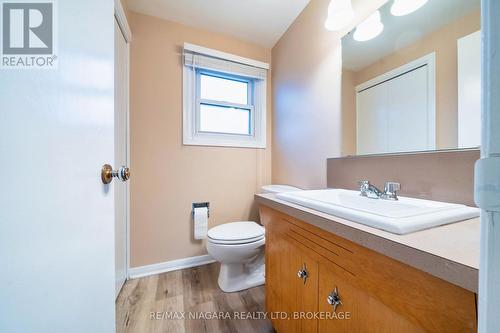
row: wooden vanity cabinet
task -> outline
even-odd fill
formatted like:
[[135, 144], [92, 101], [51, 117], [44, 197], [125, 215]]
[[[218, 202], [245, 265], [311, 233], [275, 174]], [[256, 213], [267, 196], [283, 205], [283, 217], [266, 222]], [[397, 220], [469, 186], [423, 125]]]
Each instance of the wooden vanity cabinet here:
[[[325, 270], [324, 264], [320, 264], [316, 253], [287, 235], [281, 224], [267, 224], [266, 231], [266, 310], [271, 313], [273, 325], [278, 332], [318, 332], [319, 321], [315, 318], [308, 318], [308, 315], [318, 313], [318, 303], [322, 301], [331, 307], [327, 302], [327, 295], [322, 295], [320, 287], [319, 269]], [[308, 276], [299, 277], [299, 271], [306, 271]], [[323, 282], [322, 289], [330, 288], [330, 284]], [[323, 325], [323, 331], [331, 328]], [[326, 296], [319, 300], [318, 296]], [[330, 307], [326, 311], [331, 312]]]
[[[317, 320], [312, 320], [304, 317], [294, 316], [303, 313], [308, 313], [316, 311], [317, 307], [318, 271], [318, 264], [315, 258], [302, 251], [291, 243], [285, 240], [280, 240], [269, 246], [272, 252], [276, 248], [275, 258], [270, 257], [266, 259], [270, 270], [266, 272], [267, 280], [270, 284], [267, 288], [272, 296], [266, 297], [267, 303], [267, 311], [274, 312], [274, 316], [279, 316], [286, 315], [291, 317], [279, 317], [273, 321], [274, 327], [281, 332], [317, 332]], [[304, 267], [309, 277], [299, 278], [298, 272]]]
[[[265, 206], [260, 208], [261, 219], [266, 228], [266, 310], [270, 315], [274, 327], [278, 333], [311, 332], [454, 332], [473, 332], [477, 331], [476, 306], [476, 294], [464, 289], [330, 233]], [[335, 299], [340, 301], [335, 310], [332, 304]], [[301, 270], [307, 270], [307, 278], [302, 277]]]

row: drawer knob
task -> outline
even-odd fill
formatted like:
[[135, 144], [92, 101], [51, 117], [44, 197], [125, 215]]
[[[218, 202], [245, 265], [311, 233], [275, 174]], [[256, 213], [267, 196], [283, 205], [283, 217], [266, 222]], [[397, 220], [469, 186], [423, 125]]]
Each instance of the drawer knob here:
[[298, 278], [302, 279], [304, 283], [305, 284], [308, 277], [308, 273], [307, 268], [305, 263], [304, 263], [297, 273]]
[[327, 300], [328, 304], [332, 305], [333, 307], [333, 311], [335, 312], [337, 307], [343, 304], [342, 303], [340, 296], [338, 292], [338, 288], [336, 286], [334, 290], [329, 296], [328, 294]]

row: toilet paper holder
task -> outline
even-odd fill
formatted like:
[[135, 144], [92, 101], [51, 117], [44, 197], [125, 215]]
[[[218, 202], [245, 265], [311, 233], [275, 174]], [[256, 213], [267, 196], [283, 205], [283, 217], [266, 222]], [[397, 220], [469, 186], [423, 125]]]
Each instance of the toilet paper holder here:
[[194, 217], [194, 212], [195, 208], [201, 208], [206, 207], [207, 209], [207, 216], [209, 217], [210, 215], [209, 202], [202, 202], [198, 203], [193, 203], [192, 206], [192, 214]]

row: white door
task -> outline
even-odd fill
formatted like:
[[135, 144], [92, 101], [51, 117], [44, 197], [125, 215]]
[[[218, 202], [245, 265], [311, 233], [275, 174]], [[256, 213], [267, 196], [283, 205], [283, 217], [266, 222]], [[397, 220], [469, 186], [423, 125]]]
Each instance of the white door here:
[[476, 32], [461, 38], [457, 40], [458, 58], [457, 57], [458, 64], [458, 147], [462, 148], [479, 147], [481, 142], [481, 31]]
[[430, 131], [434, 130], [429, 126], [428, 95], [428, 66], [423, 66], [397, 77], [387, 82], [388, 88], [388, 100], [389, 102], [387, 111], [388, 131], [387, 152], [393, 152], [418, 151], [432, 149], [433, 142], [428, 141]]
[[433, 92], [434, 85], [431, 65], [421, 62], [426, 61], [432, 62], [429, 56], [418, 60], [415, 64], [411, 63], [388, 73], [384, 74], [357, 87], [356, 101], [357, 117], [357, 154], [389, 153], [411, 151], [417, 151], [435, 149], [435, 118]]
[[[117, 22], [115, 21], [115, 122], [115, 156], [114, 167], [119, 168], [123, 166], [128, 166], [128, 142], [127, 138], [128, 132], [128, 45]], [[115, 292], [117, 297], [127, 277], [127, 248], [128, 242], [127, 231], [128, 207], [128, 182], [114, 181], [115, 199]]]
[[101, 183], [100, 172], [102, 164], [114, 161], [114, 85], [113, 80], [114, 58], [114, 33], [113, 18], [114, 4], [112, 0], [87, 0], [83, 1], [54, 1], [57, 7], [54, 18], [59, 28], [54, 35], [57, 48], [58, 69], [0, 69], [0, 299], [0, 332], [95, 333], [115, 332], [115, 302], [114, 189]]
[[357, 93], [357, 154], [370, 154], [387, 152], [387, 137], [388, 127], [387, 117], [388, 95], [388, 84], [380, 84]]

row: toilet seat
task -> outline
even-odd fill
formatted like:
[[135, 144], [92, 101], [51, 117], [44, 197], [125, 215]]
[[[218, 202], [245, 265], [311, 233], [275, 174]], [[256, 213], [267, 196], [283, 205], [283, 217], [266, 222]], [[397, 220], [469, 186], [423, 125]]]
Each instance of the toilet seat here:
[[213, 241], [209, 239], [208, 238], [207, 247], [209, 243], [212, 247], [215, 247], [227, 249], [232, 249], [228, 251], [232, 251], [238, 249], [244, 249], [248, 247], [252, 248], [256, 246], [263, 245], [265, 244], [265, 237], [261, 237], [260, 239], [249, 241], [245, 241], [237, 243], [236, 242], [230, 243], [227, 242]]
[[261, 240], [265, 237], [265, 229], [261, 226], [254, 222], [248, 221], [242, 221], [240, 222], [235, 222], [223, 224], [212, 228], [208, 231], [208, 241], [215, 244], [233, 245], [257, 242]]
[[264, 274], [264, 263], [265, 231], [264, 227], [254, 222], [248, 221], [242, 221], [223, 224], [217, 226], [210, 229], [207, 234], [206, 247], [208, 254], [221, 264], [219, 273], [218, 282], [220, 288], [225, 292], [234, 292], [250, 288], [264, 284], [265, 279]]
[[265, 237], [263, 234], [262, 236], [254, 238], [239, 240], [220, 240], [209, 238], [207, 238], [208, 242], [215, 244], [226, 245], [240, 245], [244, 244], [257, 242], [265, 238]]
[[270, 193], [278, 193], [289, 192], [302, 191], [302, 189], [293, 186], [287, 185], [278, 185], [274, 184], [276, 185], [266, 185], [261, 187], [261, 191], [263, 194]]

